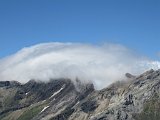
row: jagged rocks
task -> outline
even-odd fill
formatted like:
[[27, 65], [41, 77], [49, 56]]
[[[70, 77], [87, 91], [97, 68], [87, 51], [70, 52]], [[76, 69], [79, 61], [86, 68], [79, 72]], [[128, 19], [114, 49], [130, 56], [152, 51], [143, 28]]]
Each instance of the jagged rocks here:
[[133, 99], [133, 95], [131, 94], [129, 94], [127, 98], [125, 98], [124, 106], [125, 105], [134, 105]]
[[125, 76], [130, 79], [135, 79], [133, 78], [137, 77], [129, 73], [126, 73]]
[[0, 87], [7, 87], [5, 88], [13, 87], [17, 87], [21, 85], [19, 82], [15, 81], [0, 81]]
[[10, 86], [10, 81], [1, 81], [0, 83], [0, 87], [5, 87]]
[[81, 107], [82, 111], [86, 112], [87, 113], [88, 113], [95, 110], [98, 106], [98, 105], [96, 101], [88, 100], [90, 101], [87, 101], [81, 104]]

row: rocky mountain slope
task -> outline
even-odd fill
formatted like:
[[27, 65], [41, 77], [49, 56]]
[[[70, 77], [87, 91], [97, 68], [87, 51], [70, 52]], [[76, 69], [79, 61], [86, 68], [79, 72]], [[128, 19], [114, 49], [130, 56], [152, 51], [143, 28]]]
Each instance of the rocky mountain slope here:
[[14, 81], [0, 81], [0, 120], [159, 120], [160, 118], [160, 70], [154, 71], [155, 70], [150, 70], [146, 72], [139, 76], [134, 76], [128, 73], [126, 75], [129, 79], [126, 81], [118, 81], [114, 83], [106, 88], [101, 90], [95, 90], [93, 84], [83, 84], [78, 80], [73, 83], [71, 80], [67, 79], [51, 80], [47, 83], [41, 82], [37, 82], [32, 80], [24, 84]]

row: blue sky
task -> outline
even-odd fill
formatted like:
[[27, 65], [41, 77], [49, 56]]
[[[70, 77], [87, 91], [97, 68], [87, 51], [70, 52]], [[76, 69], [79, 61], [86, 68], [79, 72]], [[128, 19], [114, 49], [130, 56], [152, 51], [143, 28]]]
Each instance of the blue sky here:
[[43, 42], [75, 42], [96, 44], [105, 43], [116, 43], [121, 44], [130, 48], [137, 52], [150, 57], [154, 59], [158, 59], [157, 54], [160, 50], [160, 0], [0, 0], [0, 57], [4, 57], [13, 53], [24, 47], [29, 46]]

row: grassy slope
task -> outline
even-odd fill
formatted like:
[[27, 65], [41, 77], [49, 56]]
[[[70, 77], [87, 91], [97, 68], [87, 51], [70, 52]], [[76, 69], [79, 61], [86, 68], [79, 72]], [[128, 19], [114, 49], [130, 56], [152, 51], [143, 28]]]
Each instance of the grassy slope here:
[[39, 113], [41, 112], [41, 111], [44, 107], [44, 105], [40, 105], [35, 107], [34, 107], [25, 111], [17, 120], [30, 120], [34, 117]]
[[139, 114], [136, 114], [134, 115], [136, 120], [160, 120], [160, 98], [156, 93], [150, 100], [146, 102], [144, 106], [144, 110]]

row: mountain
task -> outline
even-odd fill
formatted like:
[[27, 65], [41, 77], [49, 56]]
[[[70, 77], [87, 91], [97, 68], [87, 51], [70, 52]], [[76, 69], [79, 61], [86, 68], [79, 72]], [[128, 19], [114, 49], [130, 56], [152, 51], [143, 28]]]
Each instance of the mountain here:
[[52, 79], [48, 82], [38, 82], [34, 80], [30, 80], [28, 83], [22, 84], [16, 81], [0, 81], [0, 120], [159, 120], [160, 118], [160, 70], [150, 70], [138, 76], [134, 76], [126, 72], [126, 76], [128, 80], [124, 81], [118, 81], [105, 88], [101, 90], [95, 90], [93, 83], [88, 83], [86, 84], [77, 79], [74, 83], [69, 79]]

